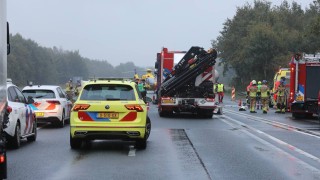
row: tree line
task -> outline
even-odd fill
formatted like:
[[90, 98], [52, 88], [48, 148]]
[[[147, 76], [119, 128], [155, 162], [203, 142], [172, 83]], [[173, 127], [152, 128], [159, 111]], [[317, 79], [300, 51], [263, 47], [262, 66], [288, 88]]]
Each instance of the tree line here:
[[234, 70], [236, 74], [232, 81], [229, 85], [243, 89], [248, 85], [251, 80], [266, 80], [271, 83], [275, 73], [279, 67], [287, 67], [291, 57], [294, 53], [317, 53], [320, 49], [320, 0], [313, 1], [304, 11], [297, 2], [288, 3], [288, 1], [283, 1], [279, 6], [272, 6], [272, 2], [256, 0], [253, 4], [247, 4], [241, 7], [238, 7], [235, 16], [231, 19], [226, 20], [220, 33], [217, 39], [212, 41], [212, 46], [218, 50], [221, 62], [224, 66], [224, 74], [230, 69]]
[[134, 62], [121, 63], [120, 65], [113, 67], [108, 61], [98, 60], [94, 60], [80, 56], [79, 51], [70, 51], [55, 47], [49, 48], [40, 46], [33, 40], [23, 38], [19, 33], [15, 35], [10, 35], [11, 51], [10, 55], [8, 55], [7, 69], [8, 77], [12, 79], [15, 84], [19, 86], [25, 86], [30, 80], [35, 84], [55, 84], [57, 85], [64, 84], [71, 78], [76, 76], [81, 77], [85, 80], [92, 77], [133, 77], [135, 68], [138, 71], [143, 71], [145, 68], [135, 66]]

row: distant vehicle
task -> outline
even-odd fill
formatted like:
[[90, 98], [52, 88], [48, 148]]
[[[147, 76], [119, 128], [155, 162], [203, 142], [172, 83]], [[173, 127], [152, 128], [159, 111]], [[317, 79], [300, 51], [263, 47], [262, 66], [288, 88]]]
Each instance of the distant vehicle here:
[[77, 149], [81, 147], [82, 141], [100, 139], [114, 139], [135, 141], [137, 149], [145, 149], [147, 146], [147, 140], [151, 131], [151, 122], [148, 116], [148, 111], [147, 106], [138, 90], [135, 81], [119, 78], [96, 78], [86, 83], [72, 109], [70, 121], [70, 145], [72, 149]]
[[213, 89], [213, 84], [216, 82], [218, 74], [214, 67], [216, 61], [215, 60], [217, 56], [217, 52], [213, 50], [205, 51], [203, 48], [194, 46], [190, 48], [188, 52], [184, 51], [170, 51], [166, 48], [163, 48], [160, 53], [157, 53], [157, 59], [155, 64], [155, 68], [157, 73], [157, 96], [155, 101], [158, 103], [158, 112], [160, 117], [166, 116], [170, 116], [174, 113], [193, 113], [206, 118], [212, 118], [214, 112], [218, 114], [222, 114], [222, 107], [217, 105], [215, 102], [215, 97]]
[[34, 99], [34, 103], [31, 105], [34, 110], [39, 124], [40, 123], [48, 122], [56, 124], [59, 127], [64, 127], [66, 120], [69, 120], [70, 116], [70, 111], [72, 107], [72, 101], [68, 100], [66, 95], [60, 86], [50, 85], [30, 85], [23, 88], [22, 92], [27, 98], [31, 97]]
[[320, 71], [320, 54], [304, 54], [296, 53], [292, 58], [290, 62], [291, 74], [290, 87], [289, 102], [289, 106], [293, 117], [305, 117], [303, 116], [311, 117], [315, 114], [319, 114], [318, 100], [320, 91], [320, 83], [319, 79]]
[[6, 86], [7, 74], [7, 56], [10, 52], [9, 33], [9, 25], [7, 21], [6, 10], [6, 0], [1, 0], [0, 3], [0, 179], [4, 179], [7, 178], [7, 165], [6, 146], [5, 135], [3, 130], [5, 126], [5, 124], [8, 120], [7, 97], [7, 90]]
[[37, 122], [36, 118], [35, 113], [29, 104], [33, 103], [33, 98], [26, 99], [17, 86], [13, 84], [11, 80], [8, 80], [7, 85], [7, 96], [8, 106], [7, 108], [10, 112], [9, 116], [9, 120], [4, 131], [7, 137], [8, 144], [14, 148], [20, 148], [20, 143], [22, 138], [27, 138], [28, 141], [35, 141], [37, 136]]

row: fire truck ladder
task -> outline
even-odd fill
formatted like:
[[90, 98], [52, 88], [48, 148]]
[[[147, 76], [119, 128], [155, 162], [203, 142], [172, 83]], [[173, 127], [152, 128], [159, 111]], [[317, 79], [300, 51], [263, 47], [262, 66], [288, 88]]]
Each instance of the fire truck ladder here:
[[[187, 84], [194, 82], [196, 77], [202, 73], [209, 67], [214, 65], [216, 61], [215, 60], [217, 57], [217, 52], [215, 51], [211, 53], [208, 53], [204, 51], [200, 51], [200, 55], [199, 53], [193, 64], [189, 64], [184, 62], [180, 63], [185, 65], [184, 69], [182, 66], [178, 67], [184, 70], [179, 71], [179, 73], [175, 74], [168, 80], [163, 82], [160, 91], [162, 95], [171, 96], [173, 95], [183, 87]], [[192, 48], [188, 51], [187, 55], [189, 52]], [[184, 58], [182, 60], [186, 61]]]
[[188, 61], [192, 59], [196, 56], [200, 56], [201, 54], [205, 54], [207, 53], [203, 48], [195, 46], [194, 46], [189, 49], [189, 50], [183, 57], [179, 62], [177, 65], [175, 65], [173, 69], [164, 81], [164, 82], [167, 81], [175, 75], [177, 76], [179, 74], [189, 68], [188, 63]]

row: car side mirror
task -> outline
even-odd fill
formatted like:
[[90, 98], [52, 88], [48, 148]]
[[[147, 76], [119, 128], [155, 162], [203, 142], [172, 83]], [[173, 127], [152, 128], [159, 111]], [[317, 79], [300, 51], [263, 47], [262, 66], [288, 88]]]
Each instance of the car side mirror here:
[[27, 104], [31, 104], [35, 102], [33, 98], [30, 96], [28, 96], [27, 100]]

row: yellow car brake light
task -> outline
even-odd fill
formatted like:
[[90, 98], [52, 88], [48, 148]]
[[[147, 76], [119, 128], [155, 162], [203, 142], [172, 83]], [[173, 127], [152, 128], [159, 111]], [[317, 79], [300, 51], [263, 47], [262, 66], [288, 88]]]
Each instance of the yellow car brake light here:
[[134, 110], [138, 112], [143, 112], [143, 108], [139, 105], [136, 105], [132, 104], [134, 105], [125, 105], [125, 107], [129, 110]]
[[88, 104], [75, 104], [73, 108], [72, 107], [72, 111], [86, 110], [91, 106]]

